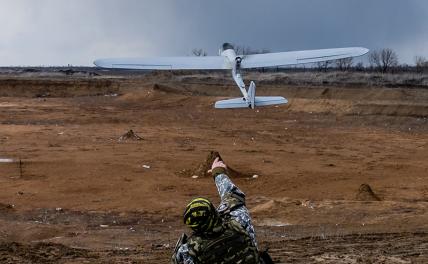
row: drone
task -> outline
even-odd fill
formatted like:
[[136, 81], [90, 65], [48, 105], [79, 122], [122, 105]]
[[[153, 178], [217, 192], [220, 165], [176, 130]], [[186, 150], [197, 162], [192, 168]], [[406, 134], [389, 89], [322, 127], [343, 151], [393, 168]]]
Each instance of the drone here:
[[94, 64], [99, 67], [113, 69], [156, 70], [231, 70], [233, 78], [242, 93], [242, 97], [218, 101], [215, 104], [215, 108], [220, 109], [243, 108], [253, 108], [263, 106], [287, 104], [288, 100], [286, 98], [278, 96], [256, 96], [256, 84], [252, 80], [247, 88], [241, 73], [243, 69], [251, 69], [286, 66], [322, 62], [362, 56], [368, 53], [369, 49], [358, 47], [310, 50], [244, 55], [237, 55], [234, 46], [229, 43], [224, 43], [220, 51], [218, 56], [182, 57], [129, 58], [120, 58], [100, 59], [95, 61]]

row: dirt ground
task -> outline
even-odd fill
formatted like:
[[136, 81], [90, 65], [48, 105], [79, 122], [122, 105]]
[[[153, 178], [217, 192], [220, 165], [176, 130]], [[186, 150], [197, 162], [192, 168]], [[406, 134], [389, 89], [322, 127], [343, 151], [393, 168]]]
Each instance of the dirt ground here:
[[[281, 95], [290, 99], [290, 105], [255, 109], [216, 110], [212, 107], [216, 100], [239, 95], [238, 90], [228, 81], [213, 80], [206, 76], [184, 77], [152, 74], [141, 78], [102, 77], [86, 78], [56, 78], [0, 77], [0, 210], [0, 263], [167, 263], [180, 233], [187, 231], [182, 224], [181, 215], [186, 203], [195, 196], [203, 196], [219, 202], [212, 178], [205, 175], [193, 175], [213, 150], [220, 152], [226, 163], [245, 176], [232, 179], [247, 194], [247, 204], [252, 214], [261, 248], [269, 248], [276, 263], [428, 263], [428, 89], [417, 88], [341, 87], [312, 87], [274, 83], [259, 84], [259, 95]], [[142, 138], [119, 138], [130, 130]], [[369, 192], [362, 184], [368, 184], [373, 192]]]

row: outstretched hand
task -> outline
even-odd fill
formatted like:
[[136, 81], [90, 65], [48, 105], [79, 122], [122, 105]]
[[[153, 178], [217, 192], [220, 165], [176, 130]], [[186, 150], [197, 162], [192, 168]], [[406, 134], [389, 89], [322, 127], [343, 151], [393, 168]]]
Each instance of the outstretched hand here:
[[219, 159], [221, 158], [217, 157], [214, 161], [212, 165], [212, 166], [211, 170], [207, 171], [210, 173], [216, 168], [220, 167], [226, 169], [227, 169], [226, 163], [225, 165], [224, 162]]

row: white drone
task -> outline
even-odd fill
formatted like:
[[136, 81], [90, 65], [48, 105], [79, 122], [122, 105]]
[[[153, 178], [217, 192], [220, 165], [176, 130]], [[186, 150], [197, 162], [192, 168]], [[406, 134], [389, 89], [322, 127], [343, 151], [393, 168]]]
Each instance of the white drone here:
[[97, 60], [93, 63], [99, 67], [117, 69], [158, 70], [220, 70], [225, 69], [232, 70], [232, 76], [241, 91], [243, 97], [219, 101], [215, 103], [215, 108], [249, 108], [253, 109], [257, 106], [263, 106], [283, 104], [287, 104], [288, 100], [283, 97], [273, 96], [255, 96], [256, 90], [256, 85], [252, 80], [248, 90], [242, 78], [241, 69], [276, 67], [328, 61], [361, 56], [368, 53], [369, 49], [358, 47], [329, 49], [298, 51], [260, 54], [246, 55], [237, 55], [233, 46], [229, 43], [225, 43], [220, 51], [219, 56], [187, 57], [168, 57], [146, 58], [123, 58], [103, 59]]

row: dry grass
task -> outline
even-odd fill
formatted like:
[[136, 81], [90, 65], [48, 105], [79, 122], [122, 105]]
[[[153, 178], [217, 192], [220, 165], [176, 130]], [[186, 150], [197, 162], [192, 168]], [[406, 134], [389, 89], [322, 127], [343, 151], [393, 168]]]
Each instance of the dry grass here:
[[[309, 86], [322, 86], [361, 87], [391, 87], [428, 88], [428, 73], [389, 73], [385, 74], [379, 73], [349, 72], [343, 72], [335, 71], [333, 72], [267, 72], [263, 73], [259, 72], [249, 72], [244, 74], [245, 80], [254, 80], [261, 84], [279, 84], [286, 85]], [[184, 82], [211, 82], [222, 83], [231, 79], [229, 72], [221, 73], [183, 73], [175, 77]]]

